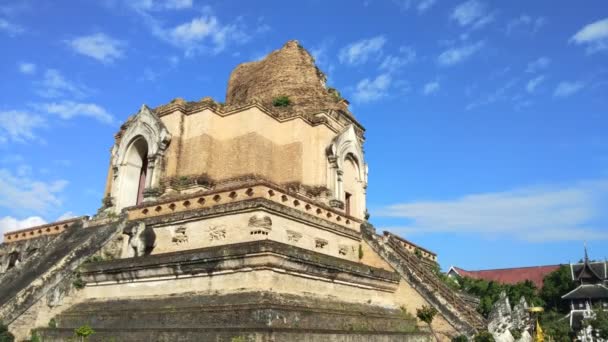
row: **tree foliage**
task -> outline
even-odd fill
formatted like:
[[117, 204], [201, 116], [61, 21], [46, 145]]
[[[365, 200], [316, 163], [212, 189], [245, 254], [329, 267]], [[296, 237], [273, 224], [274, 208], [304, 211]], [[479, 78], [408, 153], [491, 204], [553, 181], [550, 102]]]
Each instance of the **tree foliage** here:
[[492, 335], [492, 334], [487, 331], [482, 331], [480, 332], [474, 336], [474, 342], [495, 342], [495, 340]]
[[458, 335], [460, 336], [456, 336], [451, 339], [451, 342], [468, 342], [469, 340], [467, 336], [465, 335]]
[[559, 269], [545, 276], [543, 286], [540, 292], [540, 298], [544, 301], [546, 310], [555, 311], [563, 313], [568, 313], [568, 304], [566, 301], [562, 301], [561, 297], [575, 288], [576, 284], [572, 280], [570, 270], [568, 266], [562, 265]]
[[595, 331], [599, 331], [599, 335], [604, 339], [608, 339], [608, 311], [604, 309], [600, 308], [595, 308], [595, 318], [589, 320], [585, 322], [589, 324]]
[[0, 342], [13, 342], [14, 340], [14, 335], [13, 335], [8, 331], [8, 327], [1, 322], [0, 323]]
[[507, 295], [512, 305], [518, 303], [523, 296], [530, 305], [542, 305], [543, 301], [537, 293], [537, 287], [529, 280], [515, 284], [503, 284], [491, 281], [480, 279], [465, 278], [459, 278], [457, 282], [459, 289], [480, 299], [480, 303], [478, 310], [483, 316], [488, 317], [494, 303], [500, 298], [500, 294], [504, 291]]
[[435, 316], [438, 312], [434, 307], [430, 306], [423, 305], [422, 307], [417, 309], [416, 311], [416, 315], [420, 321], [427, 323], [430, 326]]
[[[530, 306], [543, 306], [546, 312], [541, 315], [541, 324], [549, 341], [566, 342], [572, 341], [573, 334], [569, 326], [569, 322], [565, 317], [569, 311], [567, 300], [563, 302], [561, 297], [575, 288], [576, 284], [572, 281], [569, 266], [564, 265], [544, 278], [543, 288], [537, 289], [530, 280], [512, 285], [493, 282], [480, 279], [460, 278], [455, 282], [447, 283], [451, 286], [457, 285], [457, 288], [480, 299], [478, 311], [487, 318], [494, 304], [500, 297], [501, 292], [505, 291], [512, 306], [517, 303], [523, 295]], [[597, 321], [589, 322], [593, 327], [607, 334], [606, 319], [608, 315], [604, 312], [596, 317]], [[486, 336], [477, 335], [474, 341], [485, 341]]]

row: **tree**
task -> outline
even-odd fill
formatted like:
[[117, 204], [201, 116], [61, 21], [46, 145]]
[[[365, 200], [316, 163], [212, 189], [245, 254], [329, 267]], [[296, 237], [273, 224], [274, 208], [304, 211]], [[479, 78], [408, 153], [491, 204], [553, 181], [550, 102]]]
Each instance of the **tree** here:
[[592, 326], [594, 330], [599, 332], [600, 337], [604, 339], [608, 339], [608, 311], [601, 308], [597, 308], [594, 310], [595, 314], [595, 318], [589, 320], [584, 322]]
[[551, 310], [560, 312], [565, 314], [569, 311], [567, 302], [562, 300], [561, 297], [575, 288], [576, 284], [572, 280], [569, 266], [563, 265], [559, 267], [559, 269], [545, 276], [542, 288], [540, 292], [540, 298], [544, 301], [546, 310]]
[[451, 339], [451, 342], [467, 342], [469, 341], [467, 336], [465, 335], [458, 335], [460, 336], [456, 336]]
[[8, 331], [8, 327], [1, 322], [0, 323], [0, 342], [13, 342], [14, 340], [14, 335], [12, 334]]
[[492, 334], [487, 331], [482, 331], [480, 332], [474, 336], [474, 342], [495, 342], [495, 339], [494, 339]]
[[549, 340], [556, 342], [568, 342], [572, 341], [572, 333], [570, 328], [569, 321], [565, 319], [564, 315], [555, 311], [549, 311], [542, 314], [540, 318], [540, 322], [544, 332], [545, 336], [547, 336]]
[[427, 323], [431, 332], [437, 341], [438, 341], [438, 339], [434, 332], [432, 327], [431, 324], [435, 316], [438, 312], [434, 307], [430, 306], [423, 305], [422, 307], [417, 309], [416, 311], [416, 315], [420, 321]]

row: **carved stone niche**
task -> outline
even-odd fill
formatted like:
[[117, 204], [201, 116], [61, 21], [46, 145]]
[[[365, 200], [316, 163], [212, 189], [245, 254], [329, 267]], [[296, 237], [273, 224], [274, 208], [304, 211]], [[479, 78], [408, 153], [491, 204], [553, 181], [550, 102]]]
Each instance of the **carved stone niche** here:
[[315, 248], [319, 249], [323, 249], [328, 245], [328, 241], [323, 239], [318, 238], [316, 239], [315, 240]]
[[287, 231], [287, 238], [288, 242], [297, 243], [298, 243], [301, 238], [302, 238], [302, 234], [294, 231], [288, 230]]
[[250, 235], [268, 236], [272, 228], [272, 219], [268, 216], [252, 215], [249, 220], [248, 225], [250, 229]]
[[187, 227], [183, 226], [175, 229], [174, 236], [173, 234], [172, 242], [177, 245], [180, 245], [188, 242], [187, 229]]
[[348, 255], [350, 250], [348, 246], [346, 245], [339, 245], [339, 251], [338, 249], [339, 255], [346, 256]]
[[268, 216], [264, 216], [260, 217], [259, 215], [255, 215], [251, 217], [250, 218], [248, 224], [249, 227], [260, 228], [265, 228], [270, 230], [272, 226], [272, 221], [270, 217]]
[[217, 241], [224, 240], [226, 237], [226, 227], [223, 225], [218, 225], [214, 226], [210, 226], [207, 230], [209, 237], [210, 241]]

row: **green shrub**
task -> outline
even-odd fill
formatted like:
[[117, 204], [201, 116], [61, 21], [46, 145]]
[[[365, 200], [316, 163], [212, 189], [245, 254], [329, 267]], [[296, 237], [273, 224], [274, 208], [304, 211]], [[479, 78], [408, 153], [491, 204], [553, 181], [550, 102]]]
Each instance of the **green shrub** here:
[[358, 247], [358, 255], [359, 259], [362, 259], [364, 255], [363, 249], [361, 243]]
[[15, 339], [13, 334], [12, 334], [8, 331], [8, 327], [1, 322], [0, 323], [0, 342], [13, 342]]
[[520, 330], [516, 329], [510, 329], [510, 332], [513, 337], [515, 340], [519, 340], [521, 338], [522, 334], [522, 332]]
[[85, 341], [91, 335], [95, 333], [95, 331], [87, 324], [84, 325], [74, 330], [74, 332], [76, 336], [81, 338], [81, 341]]
[[492, 334], [487, 331], [482, 331], [477, 334], [476, 334], [474, 338], [474, 342], [495, 342], [495, 341]]
[[72, 281], [72, 285], [77, 289], [82, 289], [85, 287], [86, 283], [81, 277], [80, 273], [75, 273], [74, 276], [74, 280]]
[[29, 342], [42, 342], [42, 340], [33, 329], [31, 332], [31, 336]]
[[57, 328], [57, 324], [55, 319], [53, 318], [52, 317], [49, 321], [48, 326], [50, 328]]
[[434, 307], [430, 306], [423, 305], [422, 307], [417, 309], [416, 311], [416, 315], [420, 321], [427, 323], [430, 326], [435, 316], [438, 312]]
[[468, 337], [465, 335], [458, 335], [460, 336], [456, 336], [451, 339], [451, 342], [468, 342]]
[[280, 96], [273, 99], [273, 106], [278, 107], [286, 107], [290, 105], [291, 103], [290, 99], [286, 96]]

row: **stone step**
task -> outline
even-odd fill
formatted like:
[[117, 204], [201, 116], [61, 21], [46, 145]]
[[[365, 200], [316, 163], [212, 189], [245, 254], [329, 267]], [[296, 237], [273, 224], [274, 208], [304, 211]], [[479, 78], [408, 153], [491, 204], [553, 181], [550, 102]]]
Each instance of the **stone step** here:
[[[420, 332], [401, 333], [395, 332], [343, 331], [320, 331], [301, 329], [205, 329], [198, 328], [180, 329], [161, 329], [150, 327], [143, 329], [96, 329], [94, 333], [88, 337], [87, 342], [122, 342], [126, 341], [133, 342], [244, 342], [316, 342], [320, 341], [329, 342], [429, 342], [433, 339], [428, 333]], [[45, 342], [61, 342], [71, 340], [80, 340], [75, 335], [73, 329], [59, 328], [53, 329], [48, 328], [39, 330], [39, 334]]]

